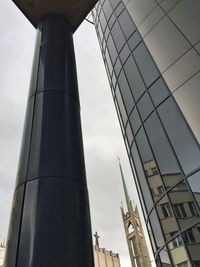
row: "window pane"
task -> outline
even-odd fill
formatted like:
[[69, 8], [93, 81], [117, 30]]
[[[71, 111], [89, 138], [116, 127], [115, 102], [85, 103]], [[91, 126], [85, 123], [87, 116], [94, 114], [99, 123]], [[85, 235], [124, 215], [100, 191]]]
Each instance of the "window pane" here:
[[[200, 172], [198, 172], [188, 178], [188, 180], [190, 187], [197, 202], [200, 209]], [[200, 214], [200, 211], [199, 212]]]
[[141, 161], [139, 157], [138, 151], [136, 146], [134, 142], [131, 152], [132, 153], [134, 161], [134, 165], [137, 173], [139, 185], [140, 185], [140, 189], [142, 194], [143, 199], [145, 200], [144, 203], [145, 203], [147, 212], [149, 212], [153, 207], [153, 202], [152, 197], [150, 192], [149, 187], [147, 183], [147, 180], [145, 176], [143, 167], [141, 163]]
[[111, 31], [116, 47], [119, 52], [122, 48], [125, 42], [125, 39], [121, 29], [118, 22], [116, 21]]
[[141, 125], [141, 121], [137, 110], [138, 109], [134, 108], [129, 119], [131, 125], [134, 133], [135, 135]]
[[199, 147], [196, 142], [196, 140], [192, 134], [181, 113], [172, 98], [168, 98], [158, 109], [158, 111], [167, 133], [179, 160], [185, 173], [187, 174], [200, 166], [200, 151]]
[[140, 34], [139, 35], [138, 31], [134, 31], [136, 32], [129, 38], [128, 43], [131, 50], [132, 52], [135, 48], [141, 41], [142, 40]]
[[113, 65], [116, 60], [117, 56], [117, 52], [113, 41], [111, 35], [110, 35], [107, 42], [108, 49], [111, 57], [111, 58]]
[[145, 122], [145, 127], [151, 145], [154, 152], [155, 157], [162, 174], [166, 176], [167, 180], [167, 176], [171, 174], [175, 174], [179, 175], [180, 171], [172, 150], [167, 139], [165, 134], [162, 128], [162, 126], [156, 114], [154, 112]]
[[153, 105], [148, 93], [145, 93], [138, 102], [137, 105], [140, 115], [143, 121], [148, 117], [148, 116], [154, 109]]
[[140, 70], [147, 87], [149, 86], [159, 77], [159, 73], [155, 64], [144, 43], [140, 43], [137, 47], [133, 52], [133, 55], [135, 59]]
[[128, 39], [135, 29], [135, 26], [131, 18], [126, 9], [119, 15], [118, 20], [122, 29], [122, 30], [124, 33], [126, 37], [126, 39]]
[[149, 88], [149, 92], [155, 105], [156, 106], [160, 104], [163, 100], [169, 96], [169, 91], [167, 87], [162, 78], [160, 78]]
[[131, 87], [132, 92], [134, 96], [135, 101], [137, 101], [139, 97], [143, 94], [146, 89], [146, 88], [139, 72], [134, 60], [132, 56], [130, 56], [126, 62], [124, 66], [125, 72], [127, 76], [127, 78]]
[[127, 116], [124, 106], [121, 96], [118, 85], [115, 92], [116, 96], [116, 98], [118, 105], [122, 118], [123, 123], [125, 124], [127, 120]]
[[125, 76], [123, 71], [122, 71], [119, 76], [119, 80], [118, 81], [119, 85], [123, 100], [124, 100], [125, 105], [128, 115], [132, 109], [134, 105], [134, 101], [131, 93], [130, 88], [128, 84]]

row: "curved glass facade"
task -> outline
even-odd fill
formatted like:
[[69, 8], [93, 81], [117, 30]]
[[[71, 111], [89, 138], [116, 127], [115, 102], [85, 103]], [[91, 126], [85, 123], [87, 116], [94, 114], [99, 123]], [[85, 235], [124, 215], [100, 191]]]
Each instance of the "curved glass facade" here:
[[135, 176], [135, 180], [142, 205], [157, 266], [200, 267], [200, 149], [199, 145], [200, 137], [200, 113], [199, 109], [200, 91], [199, 83], [200, 79], [200, 33], [199, 29], [200, 21], [200, 2], [196, 0], [178, 0], [174, 1], [164, 0], [100, 0], [93, 11], [93, 16], [98, 37], [120, 123], [130, 162]]

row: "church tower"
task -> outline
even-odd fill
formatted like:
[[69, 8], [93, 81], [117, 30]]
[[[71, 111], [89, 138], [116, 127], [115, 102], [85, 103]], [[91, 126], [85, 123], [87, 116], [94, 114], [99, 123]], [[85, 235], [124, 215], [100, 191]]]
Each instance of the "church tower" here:
[[119, 160], [119, 164], [122, 180], [123, 186], [125, 194], [127, 208], [127, 212], [125, 212], [123, 207], [121, 207], [121, 210], [124, 227], [128, 246], [131, 261], [132, 267], [151, 267], [150, 259], [149, 256], [146, 243], [145, 240], [143, 231], [139, 214], [137, 207], [133, 203], [130, 199], [128, 193], [127, 187], [125, 181], [121, 165]]

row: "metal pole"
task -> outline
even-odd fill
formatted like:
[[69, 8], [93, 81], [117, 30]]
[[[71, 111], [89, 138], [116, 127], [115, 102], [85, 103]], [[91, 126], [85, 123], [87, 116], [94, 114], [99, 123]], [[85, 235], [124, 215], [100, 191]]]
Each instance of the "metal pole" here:
[[16, 185], [10, 222], [6, 256], [4, 266], [11, 267], [94, 267], [88, 195], [86, 181], [81, 129], [79, 100], [74, 51], [71, 27], [63, 15], [52, 14], [43, 18], [37, 28], [37, 36], [26, 116]]

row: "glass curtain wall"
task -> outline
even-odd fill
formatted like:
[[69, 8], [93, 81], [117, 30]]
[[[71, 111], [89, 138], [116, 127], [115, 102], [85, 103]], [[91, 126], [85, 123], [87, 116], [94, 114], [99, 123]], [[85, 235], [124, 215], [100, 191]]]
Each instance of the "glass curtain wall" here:
[[200, 266], [200, 153], [199, 144], [187, 121], [162, 75], [161, 70], [147, 47], [145, 42], [133, 21], [123, 1], [117, 0], [100, 0], [93, 11], [93, 18], [113, 97], [132, 169], [135, 174], [135, 181], [141, 201], [157, 266], [196, 267]]

